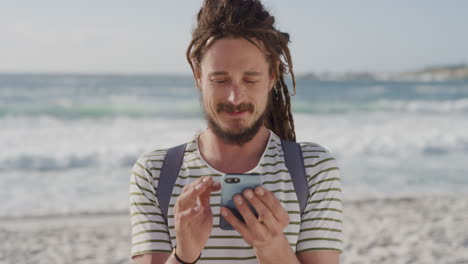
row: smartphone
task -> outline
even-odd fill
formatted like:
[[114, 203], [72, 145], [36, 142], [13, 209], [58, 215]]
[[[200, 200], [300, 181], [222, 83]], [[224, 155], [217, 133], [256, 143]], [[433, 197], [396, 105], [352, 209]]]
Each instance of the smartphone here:
[[[262, 185], [261, 176], [257, 174], [224, 174], [222, 180], [221, 206], [229, 208], [237, 218], [244, 222], [245, 222], [243, 218], [237, 209], [232, 198], [237, 194], [243, 195], [242, 194], [245, 189], [253, 189], [258, 186]], [[220, 228], [224, 230], [234, 230], [234, 228], [226, 221], [222, 215], [220, 217]], [[256, 211], [250, 204], [250, 208], [257, 217], [258, 215]]]

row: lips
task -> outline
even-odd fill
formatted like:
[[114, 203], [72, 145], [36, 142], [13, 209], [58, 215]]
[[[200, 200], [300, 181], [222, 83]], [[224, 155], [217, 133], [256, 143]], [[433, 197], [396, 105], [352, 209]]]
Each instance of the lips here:
[[226, 112], [229, 116], [236, 117], [238, 117], [243, 115], [248, 112], [246, 111], [235, 111], [233, 112]]

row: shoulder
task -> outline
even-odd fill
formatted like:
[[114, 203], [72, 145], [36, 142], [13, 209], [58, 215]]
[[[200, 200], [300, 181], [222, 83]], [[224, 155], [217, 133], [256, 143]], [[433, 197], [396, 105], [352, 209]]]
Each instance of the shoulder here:
[[300, 144], [302, 152], [304, 159], [317, 159], [326, 158], [335, 159], [333, 154], [332, 153], [328, 148], [323, 146], [316, 143], [308, 142], [301, 142], [298, 144]]
[[159, 168], [161, 167], [167, 153], [168, 149], [156, 149], [154, 150], [148, 151], [141, 154], [135, 163], [134, 167], [151, 168], [155, 167]]
[[184, 147], [184, 152], [192, 152], [197, 149], [194, 149], [195, 141], [193, 140], [188, 142], [168, 148], [160, 148], [145, 152], [141, 154], [135, 163], [135, 167], [150, 168], [158, 170], [161, 169], [167, 154], [169, 150], [180, 146]]
[[327, 148], [323, 146], [316, 143], [308, 142], [301, 142], [300, 144], [304, 161], [304, 165], [306, 169], [307, 174], [309, 178], [316, 176], [321, 173], [332, 171], [339, 171], [339, 167], [336, 159], [334, 154]]
[[299, 142], [300, 145], [303, 152], [323, 153], [329, 153], [331, 152], [327, 148], [323, 146], [313, 142]]

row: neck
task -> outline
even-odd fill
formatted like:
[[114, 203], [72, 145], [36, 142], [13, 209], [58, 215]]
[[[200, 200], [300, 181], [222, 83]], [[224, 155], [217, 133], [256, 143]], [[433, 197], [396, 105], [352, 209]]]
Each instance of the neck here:
[[224, 173], [244, 173], [256, 167], [264, 151], [270, 136], [270, 132], [266, 127], [262, 126], [256, 135], [248, 142], [240, 146], [239, 145], [227, 144], [209, 129], [199, 135], [198, 146], [200, 153], [205, 161], [212, 167]]

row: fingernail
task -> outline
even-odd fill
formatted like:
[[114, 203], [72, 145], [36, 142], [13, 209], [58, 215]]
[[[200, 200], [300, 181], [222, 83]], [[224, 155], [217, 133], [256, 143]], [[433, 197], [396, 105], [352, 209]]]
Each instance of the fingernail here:
[[218, 182], [214, 182], [213, 185], [215, 187], [219, 187], [222, 185]]
[[241, 197], [239, 195], [236, 195], [235, 199], [234, 197], [234, 201], [237, 203], [235, 204], [242, 205], [243, 202]]
[[209, 181], [209, 177], [207, 177], [203, 179], [202, 182], [208, 182]]
[[223, 217], [227, 217], [228, 213], [227, 215], [226, 209], [222, 208], [221, 210], [221, 214]]
[[264, 195], [264, 191], [263, 187], [258, 187], [255, 189], [256, 193], [260, 196], [263, 196]]
[[244, 194], [248, 199], [252, 199], [254, 195], [252, 191], [253, 190], [246, 190]]
[[202, 184], [198, 184], [195, 188], [196, 190], [200, 190], [201, 189], [203, 185]]
[[197, 212], [201, 211], [202, 207], [201, 205], [198, 205], [193, 209]]

